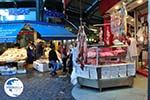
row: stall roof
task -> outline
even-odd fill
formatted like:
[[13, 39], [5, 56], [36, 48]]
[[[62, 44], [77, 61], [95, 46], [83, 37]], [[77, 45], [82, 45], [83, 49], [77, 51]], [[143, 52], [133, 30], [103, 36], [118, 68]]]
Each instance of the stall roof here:
[[35, 24], [29, 24], [34, 30], [40, 33], [42, 38], [46, 40], [61, 40], [68, 39], [72, 39], [76, 38], [76, 34], [75, 36], [74, 34], [70, 32], [61, 25], [55, 24], [57, 25], [51, 24], [53, 25], [49, 25]]
[[9, 24], [11, 23], [7, 24], [0, 24], [0, 43], [9, 43], [17, 41], [16, 40], [16, 38], [19, 32], [24, 26], [24, 24], [23, 23], [13, 24], [15, 23]]
[[[65, 28], [62, 24], [52, 24], [44, 22], [31, 21], [23, 20], [25, 21], [20, 21], [8, 22], [0, 23], [0, 28], [3, 27], [7, 26], [12, 29], [17, 29], [15, 28], [19, 29], [17, 30], [12, 33], [15, 38], [16, 38], [17, 35], [21, 29], [25, 24], [29, 24], [33, 29], [39, 33], [40, 33], [41, 37], [46, 40], [59, 40], [70, 39], [74, 39], [76, 38], [76, 34], [75, 36], [72, 32], [70, 32], [66, 29]], [[2, 33], [0, 29], [1, 35]], [[2, 37], [4, 37], [3, 35]]]

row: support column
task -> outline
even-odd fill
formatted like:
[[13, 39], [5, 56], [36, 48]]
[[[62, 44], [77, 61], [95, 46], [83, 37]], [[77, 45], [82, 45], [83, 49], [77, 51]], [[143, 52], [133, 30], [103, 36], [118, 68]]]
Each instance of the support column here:
[[148, 0], [148, 26], [149, 29], [148, 32], [149, 30], [148, 34], [149, 32], [148, 37], [148, 100], [150, 100], [150, 0]]
[[36, 20], [39, 21], [40, 21], [40, 0], [36, 0]]
[[39, 21], [43, 21], [43, 8], [44, 10], [43, 0], [36, 0], [36, 20]]

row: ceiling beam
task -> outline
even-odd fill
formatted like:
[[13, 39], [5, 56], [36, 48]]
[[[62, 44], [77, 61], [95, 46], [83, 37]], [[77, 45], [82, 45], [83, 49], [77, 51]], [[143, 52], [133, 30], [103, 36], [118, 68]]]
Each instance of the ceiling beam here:
[[66, 5], [66, 9], [70, 6], [73, 0], [68, 0]]
[[29, 7], [36, 7], [36, 5], [35, 1], [16, 1], [15, 3], [13, 2], [0, 2], [0, 8], [15, 8], [18, 7], [16, 8], [26, 7], [24, 8]]
[[87, 8], [84, 12], [88, 15], [90, 13], [95, 9], [96, 9], [96, 8], [99, 4], [100, 0], [95, 0], [92, 4], [92, 5]]

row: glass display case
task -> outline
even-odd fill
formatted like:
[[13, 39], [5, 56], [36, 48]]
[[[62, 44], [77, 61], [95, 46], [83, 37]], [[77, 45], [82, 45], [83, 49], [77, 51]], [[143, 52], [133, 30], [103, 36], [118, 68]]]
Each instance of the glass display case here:
[[127, 47], [126, 45], [120, 45], [120, 46], [102, 47], [92, 47], [88, 48], [87, 57], [87, 63], [85, 66], [84, 71], [82, 71], [82, 76], [80, 72], [78, 76], [78, 83], [82, 86], [87, 86], [97, 88], [99, 88], [101, 92], [102, 88], [116, 87], [121, 86], [128, 86], [132, 87], [133, 83], [134, 76], [136, 75], [136, 67], [134, 62], [128, 62], [126, 61]]

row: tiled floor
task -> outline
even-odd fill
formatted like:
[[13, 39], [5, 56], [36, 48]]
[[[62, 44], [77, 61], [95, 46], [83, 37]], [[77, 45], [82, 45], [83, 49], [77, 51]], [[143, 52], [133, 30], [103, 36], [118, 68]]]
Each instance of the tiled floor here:
[[[26, 74], [19, 74], [11, 76], [0, 76], [0, 100], [74, 100], [74, 99], [71, 94], [72, 86], [72, 85], [68, 76], [64, 77], [51, 77], [49, 73], [50, 72], [46, 72], [42, 73], [32, 70], [31, 70]], [[16, 77], [20, 79], [23, 83], [24, 85], [24, 89], [23, 93], [19, 96], [15, 98], [14, 98], [7, 96], [5, 92], [4, 91], [4, 84], [7, 79], [12, 77]]]
[[103, 91], [104, 92], [99, 92], [98, 90], [90, 88], [81, 88], [79, 87], [81, 86], [77, 85], [73, 88], [72, 93], [73, 97], [77, 100], [147, 100], [147, 78], [139, 75], [137, 75], [134, 81], [134, 85], [133, 88], [127, 88], [129, 87], [124, 88], [110, 89]]

